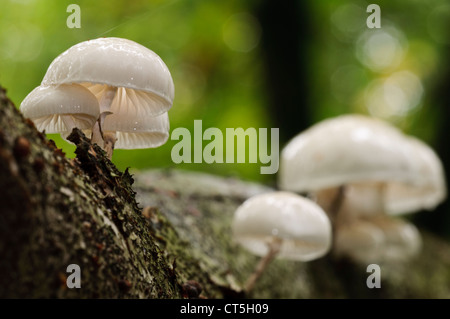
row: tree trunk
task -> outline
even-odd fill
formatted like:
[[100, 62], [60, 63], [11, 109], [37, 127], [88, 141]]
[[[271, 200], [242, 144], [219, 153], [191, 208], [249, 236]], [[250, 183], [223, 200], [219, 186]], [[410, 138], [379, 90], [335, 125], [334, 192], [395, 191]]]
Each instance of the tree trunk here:
[[308, 50], [313, 34], [311, 30], [310, 10], [307, 1], [282, 1], [264, 0], [257, 3], [254, 9], [255, 13], [261, 24], [262, 33], [261, 42], [261, 54], [263, 61], [263, 66], [267, 98], [267, 108], [273, 120], [273, 125], [280, 128], [280, 143], [284, 144], [293, 137], [311, 125], [310, 100], [310, 82], [307, 76], [310, 63]]
[[[26, 121], [7, 98], [4, 90], [0, 89], [0, 271], [0, 298], [191, 298], [257, 297], [264, 298], [355, 298], [450, 297], [450, 254], [449, 245], [429, 234], [424, 234], [424, 249], [419, 257], [406, 265], [381, 265], [381, 289], [369, 289], [366, 285], [367, 276], [366, 265], [358, 265], [346, 260], [336, 260], [330, 255], [317, 261], [303, 263], [275, 260], [268, 268], [249, 296], [241, 293], [241, 287], [259, 260], [233, 243], [230, 226], [234, 210], [247, 198], [255, 194], [273, 190], [265, 186], [205, 174], [155, 170], [131, 176], [128, 172], [119, 172], [100, 148], [90, 143], [79, 130], [74, 130], [69, 138], [77, 145], [76, 159], [69, 159], [39, 132], [30, 121]], [[66, 267], [71, 264], [78, 264], [81, 270], [81, 288], [68, 288], [66, 282], [69, 275]]]
[[[32, 122], [25, 120], [7, 98], [3, 89], [0, 93], [0, 190], [2, 194], [0, 198], [1, 215], [0, 232], [0, 274], [0, 297], [102, 297], [106, 298], [131, 297], [165, 298], [182, 296], [177, 277], [156, 245], [140, 212], [131, 185], [133, 180], [127, 171], [123, 173], [119, 172], [98, 146], [92, 146], [80, 131], [75, 131], [70, 137], [77, 145], [77, 159], [70, 160], [40, 133], [35, 128]], [[78, 264], [81, 269], [81, 289], [68, 289], [66, 283], [67, 274], [66, 269], [69, 264]]]

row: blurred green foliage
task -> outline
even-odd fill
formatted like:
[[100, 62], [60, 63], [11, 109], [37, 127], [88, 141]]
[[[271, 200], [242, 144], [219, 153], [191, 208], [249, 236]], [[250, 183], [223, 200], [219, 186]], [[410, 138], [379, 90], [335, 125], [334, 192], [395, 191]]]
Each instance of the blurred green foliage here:
[[[227, 127], [270, 127], [269, 122], [264, 112], [258, 51], [246, 46], [250, 34], [255, 47], [259, 38], [258, 25], [247, 27], [250, 31], [242, 34], [240, 22], [232, 19], [236, 13], [246, 12], [251, 2], [231, 1], [127, 1], [123, 0], [83, 1], [26, 0], [16, 1], [2, 1], [0, 16], [0, 83], [8, 89], [8, 93], [17, 107], [33, 88], [39, 85], [51, 61], [69, 47], [79, 42], [100, 37], [121, 37], [133, 40], [151, 49], [161, 56], [171, 71], [175, 85], [175, 98], [173, 107], [169, 113], [171, 128], [182, 127], [193, 129], [194, 119], [203, 119], [203, 128], [216, 127], [223, 129]], [[118, 149], [114, 153], [113, 160], [122, 170], [126, 167], [138, 168], [174, 166], [170, 154], [171, 148], [178, 142], [169, 140], [166, 144], [156, 149], [123, 151]], [[178, 166], [187, 169], [199, 169], [259, 179], [259, 165], [247, 164], [179, 164]], [[67, 6], [71, 3], [77, 3], [81, 9], [81, 29], [66, 28]], [[74, 147], [64, 141], [57, 135], [49, 135], [69, 156], [73, 156]]]
[[[326, 27], [314, 26], [315, 38], [312, 44], [310, 73], [314, 82], [312, 98], [315, 120], [350, 112], [364, 113], [387, 120], [399, 127], [409, 134], [415, 135], [433, 144], [439, 120], [439, 106], [435, 105], [436, 100], [435, 93], [436, 87], [443, 79], [443, 71], [448, 69], [448, 48], [450, 44], [450, 2], [443, 0], [423, 1], [398, 1], [329, 1], [327, 6], [313, 5], [311, 14], [318, 20], [326, 21]], [[369, 29], [365, 26], [367, 17], [366, 8], [369, 3], [377, 3], [381, 8], [382, 29]]]
[[[100, 37], [121, 37], [133, 40], [151, 49], [161, 56], [171, 71], [175, 85], [175, 102], [169, 113], [171, 128], [184, 127], [193, 130], [194, 119], [203, 119], [203, 128], [216, 127], [224, 130], [228, 127], [274, 127], [273, 122], [267, 110], [267, 89], [265, 85], [260, 41], [263, 29], [254, 13], [261, 1], [229, 1], [179, 0], [168, 1], [88, 0], [3, 0], [0, 9], [0, 81], [17, 107], [33, 88], [39, 85], [51, 61], [66, 49], [79, 42]], [[311, 104], [298, 106], [311, 108], [311, 124], [324, 118], [351, 112], [369, 114], [389, 120], [407, 132], [432, 143], [436, 133], [434, 127], [439, 118], [439, 111], [432, 105], [434, 87], [442, 80], [439, 73], [448, 58], [442, 51], [450, 44], [450, 4], [446, 0], [418, 1], [377, 1], [382, 9], [382, 29], [375, 30], [366, 28], [366, 7], [371, 2], [330, 0], [326, 1], [306, 1], [312, 37], [301, 50], [306, 50], [308, 58], [307, 69], [308, 88]], [[177, 141], [169, 140], [166, 144], [156, 149], [124, 151], [116, 150], [112, 159], [120, 168], [174, 167], [170, 153]], [[179, 168], [199, 170], [274, 183], [276, 176], [259, 174], [259, 164], [178, 164]], [[81, 7], [81, 29], [69, 29], [66, 25], [67, 5], [75, 3]], [[73, 157], [73, 147], [56, 135], [50, 137], [69, 155]]]

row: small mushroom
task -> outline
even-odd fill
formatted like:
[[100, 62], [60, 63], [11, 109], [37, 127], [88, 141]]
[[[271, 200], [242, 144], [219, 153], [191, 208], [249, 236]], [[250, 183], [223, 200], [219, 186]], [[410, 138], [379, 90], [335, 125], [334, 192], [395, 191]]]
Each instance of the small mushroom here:
[[[360, 212], [366, 210], [372, 214], [364, 214], [365, 222], [377, 227], [383, 234], [382, 251], [378, 247], [367, 245], [366, 252], [378, 256], [378, 261], [399, 262], [405, 262], [417, 255], [420, 251], [422, 246], [422, 240], [419, 232], [413, 224], [387, 215], [399, 215], [414, 212], [425, 209], [430, 210], [434, 208], [445, 199], [447, 193], [442, 164], [435, 152], [427, 145], [418, 139], [411, 137], [407, 137], [407, 142], [411, 148], [409, 153], [415, 164], [414, 169], [415, 182], [406, 184], [394, 183], [384, 192], [375, 186], [360, 187], [356, 186], [351, 187], [346, 194], [345, 206], [340, 208], [345, 211]], [[363, 262], [373, 262], [369, 258], [355, 258], [356, 252], [347, 248], [348, 255]], [[371, 198], [379, 198], [382, 193], [382, 207], [371, 205]], [[338, 235], [345, 231], [341, 226]], [[336, 248], [340, 245], [337, 239]]]
[[356, 219], [344, 224], [340, 225], [335, 237], [333, 255], [339, 258], [346, 257], [365, 265], [373, 263], [394, 262], [405, 262], [417, 255], [421, 248], [422, 244], [420, 233], [414, 225], [397, 218], [392, 218], [388, 216], [379, 216], [368, 219]]
[[106, 117], [111, 114], [118, 114], [130, 116], [137, 118], [157, 116], [169, 110], [173, 104], [174, 92], [174, 84], [168, 68], [159, 56], [151, 50], [131, 40], [111, 37], [85, 41], [73, 46], [61, 54], [50, 64], [41, 85], [56, 85], [66, 83], [78, 83], [83, 85], [93, 92], [99, 100], [100, 114], [98, 121], [92, 131], [92, 141], [104, 147], [102, 129]]
[[364, 264], [378, 263], [383, 253], [385, 242], [385, 236], [382, 230], [372, 223], [360, 219], [356, 219], [347, 223], [340, 225], [339, 229], [335, 236], [333, 253], [337, 258], [347, 257], [359, 263]]
[[378, 216], [370, 219], [370, 223], [378, 227], [383, 233], [384, 240], [383, 249], [381, 253], [380, 260], [390, 262], [404, 262], [409, 260], [415, 256], [420, 252], [422, 245], [422, 241], [421, 236], [418, 230], [414, 225], [399, 218], [392, 218], [388, 216]]
[[245, 201], [235, 212], [232, 228], [235, 241], [254, 254], [263, 257], [253, 273], [245, 283], [245, 292], [251, 291], [254, 285], [266, 267], [275, 257], [300, 261], [309, 261], [321, 257], [327, 253], [331, 244], [331, 227], [328, 217], [320, 207], [310, 200], [289, 192], [273, 192], [254, 196]]
[[51, 134], [54, 133], [70, 134], [73, 128], [86, 129], [92, 128], [99, 115], [99, 107], [98, 102], [94, 95], [87, 89], [80, 85], [75, 84], [71, 85], [65, 84], [57, 86], [39, 86], [29, 93], [20, 105], [20, 109], [24, 116], [31, 119], [39, 131], [44, 131]]

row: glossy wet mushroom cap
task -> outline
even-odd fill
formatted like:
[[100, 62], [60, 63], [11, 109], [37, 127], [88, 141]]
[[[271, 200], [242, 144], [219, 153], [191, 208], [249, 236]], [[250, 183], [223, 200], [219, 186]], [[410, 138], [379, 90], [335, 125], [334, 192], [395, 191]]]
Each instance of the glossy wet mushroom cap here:
[[280, 188], [284, 190], [314, 194], [322, 206], [327, 212], [337, 196], [339, 188], [343, 188], [344, 201], [341, 206], [341, 211], [363, 215], [372, 215], [380, 213], [400, 214], [433, 208], [446, 198], [446, 188], [442, 164], [432, 149], [417, 139], [406, 135], [388, 123], [362, 115], [345, 115], [322, 121], [296, 136], [282, 149], [278, 179]]
[[66, 83], [77, 83], [82, 84], [91, 90], [99, 100], [112, 87], [117, 88], [118, 94], [112, 97], [117, 102], [110, 105], [101, 106], [100, 112], [110, 111], [115, 113], [126, 110], [129, 114], [155, 116], [166, 112], [171, 108], [174, 97], [174, 84], [170, 73], [167, 67], [160, 57], [153, 51], [131, 40], [111, 37], [112, 38], [100, 38], [79, 43], [73, 46], [61, 54], [50, 64], [41, 85], [54, 85]]
[[254, 254], [260, 256], [265, 256], [268, 252], [270, 242], [275, 238], [281, 240], [281, 245], [277, 257], [301, 261], [309, 261], [320, 257], [327, 253], [331, 244], [331, 227], [328, 217], [320, 207], [310, 200], [289, 192], [273, 192], [254, 196], [247, 200], [236, 210], [232, 226], [234, 240]]
[[375, 182], [384, 181], [404, 183], [414, 180], [413, 171], [414, 164], [407, 151], [404, 135], [397, 129], [379, 120], [359, 115], [346, 115], [322, 121], [296, 136], [283, 148], [280, 161], [279, 182], [279, 187], [284, 190], [299, 192], [308, 192], [332, 188], [356, 182]]
[[99, 107], [98, 102], [94, 95], [87, 89], [80, 85], [74, 84], [72, 85], [64, 84], [56, 86], [40, 86], [36, 88], [28, 94], [21, 104], [20, 109], [24, 116], [31, 119], [35, 124], [38, 130], [48, 133], [70, 133], [74, 127], [81, 129], [90, 129], [97, 119], [99, 114]]

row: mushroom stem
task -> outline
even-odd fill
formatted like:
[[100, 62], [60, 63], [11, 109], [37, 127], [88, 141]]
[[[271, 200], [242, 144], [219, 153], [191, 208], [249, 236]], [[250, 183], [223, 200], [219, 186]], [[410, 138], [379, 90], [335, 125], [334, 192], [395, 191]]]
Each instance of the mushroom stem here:
[[104, 150], [106, 151], [108, 159], [111, 159], [112, 157], [113, 152], [115, 143], [117, 140], [116, 133], [114, 132], [107, 132], [103, 134], [104, 138]]
[[329, 212], [329, 216], [331, 221], [332, 229], [332, 237], [333, 242], [335, 242], [338, 229], [337, 230], [336, 222], [338, 219], [338, 215], [343, 205], [345, 198], [345, 190], [346, 192], [345, 186], [339, 186], [335, 196], [332, 201], [330, 205]]
[[365, 218], [385, 214], [384, 200], [385, 194], [385, 183], [368, 183], [366, 184], [357, 184], [349, 186], [347, 188], [343, 205], [343, 214], [350, 218], [361, 217]]
[[345, 196], [345, 186], [339, 186], [336, 194], [331, 203], [330, 210], [329, 209], [330, 218], [331, 218], [333, 222], [337, 217], [338, 214], [341, 209]]
[[109, 115], [113, 113], [110, 111], [112, 103], [116, 95], [117, 91], [117, 87], [106, 86], [102, 95], [99, 102], [100, 111], [100, 115], [92, 130], [91, 143], [97, 143], [100, 147], [106, 151], [108, 159], [111, 159], [114, 147], [114, 144], [116, 140], [115, 135], [113, 139], [109, 138], [106, 141], [103, 131], [103, 126], [105, 119]]
[[313, 197], [316, 203], [326, 211], [328, 216], [334, 225], [337, 218], [338, 214], [343, 208], [345, 204], [346, 194], [346, 187], [347, 186], [343, 185], [338, 187], [327, 189], [322, 190], [315, 192]]
[[329, 189], [319, 191], [315, 193], [316, 202], [327, 212], [334, 225], [345, 223], [356, 218], [365, 218], [379, 215], [385, 213], [384, 201], [385, 193], [385, 183], [361, 183], [359, 184], [349, 184]]
[[[93, 143], [97, 143], [100, 147], [106, 151], [105, 147], [106, 147], [105, 143], [106, 143], [103, 131], [103, 124], [105, 120], [106, 116], [107, 116], [113, 113], [111, 112], [108, 111], [101, 113], [92, 130], [91, 142]], [[112, 152], [111, 155], [112, 157]]]
[[104, 149], [104, 144], [103, 135], [101, 131], [100, 124], [99, 120], [97, 120], [94, 125], [92, 129], [91, 142], [92, 144], [96, 143], [98, 145], [103, 149]]
[[257, 281], [261, 276], [265, 269], [276, 256], [279, 252], [282, 244], [282, 239], [277, 237], [273, 237], [273, 238], [267, 245], [269, 250], [265, 256], [261, 258], [254, 271], [250, 276], [246, 282], [244, 286], [245, 292], [248, 293], [252, 290], [254, 286]]

